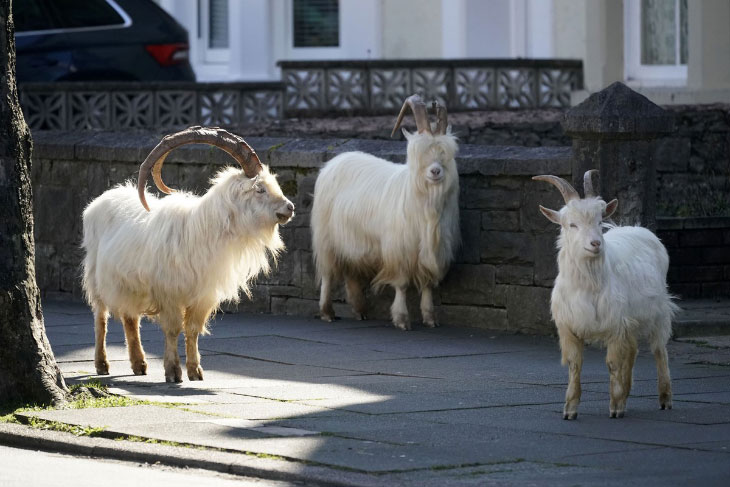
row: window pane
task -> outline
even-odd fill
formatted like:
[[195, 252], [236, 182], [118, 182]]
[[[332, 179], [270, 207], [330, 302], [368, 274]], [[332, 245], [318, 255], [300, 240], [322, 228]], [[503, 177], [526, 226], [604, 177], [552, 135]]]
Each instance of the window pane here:
[[675, 0], [641, 0], [641, 63], [648, 65], [676, 65], [676, 34], [677, 30], [675, 16]]
[[680, 6], [680, 64], [685, 65], [688, 63], [688, 25], [687, 0], [680, 0], [679, 4]]
[[82, 3], [77, 0], [54, 0], [50, 2], [45, 2], [59, 20], [60, 27], [67, 28], [73, 28], [103, 26], [119, 24], [123, 24], [124, 20], [109, 3], [104, 0], [84, 0]]
[[209, 48], [229, 48], [228, 23], [228, 0], [209, 0]]
[[293, 0], [294, 18], [294, 47], [339, 47], [339, 0]]

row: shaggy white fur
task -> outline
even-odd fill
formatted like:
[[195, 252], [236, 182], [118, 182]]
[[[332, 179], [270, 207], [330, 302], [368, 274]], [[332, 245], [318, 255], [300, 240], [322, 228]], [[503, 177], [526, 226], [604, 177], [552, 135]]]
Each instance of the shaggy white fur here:
[[147, 212], [140, 203], [135, 185], [131, 182], [110, 189], [91, 202], [83, 213], [85, 259], [83, 263], [83, 288], [95, 314], [97, 337], [95, 362], [98, 374], [108, 374], [105, 346], [106, 323], [109, 312], [123, 321], [133, 372], [144, 374], [147, 366], [139, 340], [139, 317], [143, 314], [157, 317], [166, 336], [165, 373], [167, 381], [181, 381], [181, 371], [177, 349], [177, 337], [184, 330], [187, 347], [187, 369], [190, 380], [203, 379], [196, 342], [198, 334], [207, 332], [206, 325], [211, 314], [223, 300], [238, 301], [239, 289], [248, 294], [250, 281], [260, 272], [269, 272], [269, 255], [275, 259], [283, 247], [277, 226], [293, 217], [293, 205], [283, 195], [274, 175], [264, 166], [263, 172], [251, 180], [238, 168], [226, 168], [216, 175], [208, 192], [201, 197], [185, 192], [176, 192], [162, 199], [146, 193], [151, 211]]
[[564, 419], [575, 419], [580, 398], [580, 371], [582, 364], [583, 342], [598, 342], [608, 347], [607, 363], [611, 377], [611, 390], [610, 417], [623, 417], [627, 398], [631, 387], [633, 366], [637, 351], [637, 341], [641, 339], [648, 341], [657, 361], [659, 397], [661, 409], [671, 408], [671, 386], [667, 361], [666, 344], [671, 334], [671, 320], [678, 309], [667, 290], [666, 281], [669, 260], [665, 247], [653, 233], [643, 227], [617, 227], [603, 223], [616, 209], [617, 200], [606, 203], [597, 196], [583, 199], [570, 199], [559, 212], [541, 207], [542, 213], [551, 221], [560, 225], [560, 235], [557, 241], [559, 273], [555, 280], [551, 301], [551, 311], [558, 330], [562, 352], [562, 363], [570, 367], [570, 379], [564, 413]]
[[363, 281], [371, 280], [376, 289], [386, 284], [395, 287], [396, 295], [391, 311], [395, 326], [402, 329], [411, 329], [405, 299], [406, 287], [413, 282], [421, 292], [421, 308], [424, 324], [436, 327], [432, 301], [432, 287], [442, 279], [452, 260], [460, 241], [458, 205], [458, 174], [454, 157], [457, 150], [456, 138], [449, 133], [434, 136], [428, 133], [411, 134], [404, 130], [408, 143], [406, 164], [397, 164], [360, 152], [344, 153], [329, 161], [321, 171], [316, 182], [311, 219], [313, 249], [317, 272], [321, 280], [320, 310], [323, 320], [332, 320], [334, 316], [330, 295], [333, 280], [344, 278], [349, 301], [359, 319], [365, 318], [365, 305], [362, 289]]

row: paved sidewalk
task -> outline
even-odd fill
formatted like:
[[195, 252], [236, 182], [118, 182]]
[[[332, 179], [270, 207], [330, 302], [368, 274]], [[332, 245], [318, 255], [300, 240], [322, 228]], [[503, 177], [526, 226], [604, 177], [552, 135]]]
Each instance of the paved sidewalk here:
[[[103, 428], [107, 438], [132, 436], [207, 448], [198, 449], [97, 438], [78, 438], [62, 433], [43, 434], [15, 425], [0, 426], [0, 444], [25, 436], [29, 445], [80, 452], [263, 476], [271, 479], [308, 480], [315, 484], [378, 485], [658, 485], [728, 485], [730, 474], [730, 337], [687, 337], [670, 342], [670, 366], [673, 378], [674, 410], [660, 412], [656, 395], [656, 374], [652, 356], [644, 349], [638, 356], [626, 418], [608, 418], [608, 378], [603, 351], [587, 348], [583, 373], [583, 398], [577, 422], [561, 420], [567, 373], [561, 365], [555, 338], [499, 335], [470, 328], [417, 328], [411, 332], [398, 331], [381, 322], [341, 320], [330, 324], [319, 320], [265, 315], [220, 314], [212, 324], [212, 334], [199, 340], [206, 381], [165, 384], [162, 362], [163, 336], [155, 324], [143, 323], [142, 337], [149, 364], [147, 376], [134, 377], [128, 364], [121, 325], [110, 322], [108, 344], [112, 375], [101, 378], [117, 393], [156, 403], [118, 408], [42, 411], [27, 414], [65, 423]], [[44, 301], [45, 325], [57, 359], [69, 384], [96, 378], [93, 361], [93, 317], [83, 304]], [[167, 408], [161, 402], [178, 403]]]

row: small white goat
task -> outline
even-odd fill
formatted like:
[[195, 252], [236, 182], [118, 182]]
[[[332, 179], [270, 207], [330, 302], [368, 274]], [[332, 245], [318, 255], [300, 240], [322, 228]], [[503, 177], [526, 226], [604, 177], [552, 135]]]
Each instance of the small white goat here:
[[[559, 272], [552, 291], [551, 311], [558, 330], [563, 365], [569, 365], [569, 381], [563, 415], [564, 419], [576, 419], [581, 393], [580, 379], [584, 342], [599, 342], [608, 347], [606, 361], [610, 374], [610, 418], [623, 417], [632, 383], [632, 374], [639, 339], [647, 339], [655, 358], [658, 375], [658, 390], [661, 409], [672, 408], [671, 380], [667, 360], [666, 344], [671, 334], [671, 320], [678, 308], [667, 291], [666, 278], [669, 262], [665, 247], [651, 231], [641, 227], [615, 227], [601, 223], [615, 212], [618, 203], [616, 199], [606, 203], [594, 193], [591, 178], [596, 169], [584, 174], [585, 199], [581, 199], [578, 193], [567, 181], [552, 175], [536, 176], [532, 178], [554, 184], [561, 192], [566, 204], [559, 212], [539, 206], [542, 214], [561, 227], [557, 243]], [[610, 228], [604, 235], [602, 226]]]
[[365, 302], [362, 287], [364, 281], [371, 280], [376, 289], [386, 284], [395, 287], [395, 298], [390, 310], [395, 327], [405, 330], [411, 329], [406, 302], [406, 287], [413, 281], [421, 292], [421, 310], [424, 324], [431, 327], [437, 326], [432, 299], [432, 287], [442, 279], [453, 257], [460, 240], [458, 205], [459, 183], [454, 157], [457, 150], [456, 139], [448, 129], [446, 109], [441, 106], [436, 107], [438, 120], [433, 133], [424, 104], [416, 94], [405, 100], [392, 134], [399, 128], [408, 106], [414, 114], [418, 133], [403, 132], [408, 141], [406, 164], [397, 164], [360, 152], [344, 153], [329, 161], [321, 171], [316, 182], [311, 219], [313, 250], [317, 273], [321, 280], [320, 308], [322, 320], [331, 321], [334, 315], [330, 294], [333, 281], [344, 277], [348, 299], [358, 319], [365, 319]]
[[[269, 270], [268, 256], [275, 258], [283, 246], [277, 227], [293, 218], [294, 206], [283, 194], [274, 176], [242, 138], [218, 128], [192, 127], [181, 132], [167, 136], [154, 148], [141, 166], [137, 188], [130, 182], [107, 191], [90, 203], [83, 213], [83, 246], [85, 250], [83, 288], [95, 315], [96, 342], [95, 365], [98, 374], [109, 374], [105, 340], [109, 311], [123, 322], [132, 371], [137, 375], [146, 374], [147, 366], [139, 335], [140, 315], [157, 315], [165, 337], [164, 368], [167, 382], [181, 382], [182, 374], [177, 348], [178, 335], [183, 331], [186, 345], [186, 367], [189, 380], [203, 380], [198, 349], [198, 335], [207, 333], [207, 323], [212, 312], [225, 300], [237, 301], [239, 290], [249, 293], [249, 281], [260, 272]], [[211, 188], [202, 197], [180, 191], [160, 200], [145, 193], [145, 184], [151, 170], [157, 187], [168, 195], [172, 190], [163, 183], [160, 175], [163, 162], [172, 149], [191, 142], [209, 144], [223, 149], [241, 164], [243, 169], [224, 168], [213, 178]]]

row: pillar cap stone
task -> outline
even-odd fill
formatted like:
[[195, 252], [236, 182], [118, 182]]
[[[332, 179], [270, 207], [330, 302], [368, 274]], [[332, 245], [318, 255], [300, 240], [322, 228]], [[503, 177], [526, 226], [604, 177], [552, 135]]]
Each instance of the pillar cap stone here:
[[562, 122], [563, 128], [566, 134], [574, 138], [599, 139], [637, 139], [652, 138], [659, 134], [670, 133], [675, 130], [675, 122], [674, 115], [655, 104], [645, 97], [620, 82], [615, 82], [599, 92], [593, 94], [583, 102], [567, 111]]

